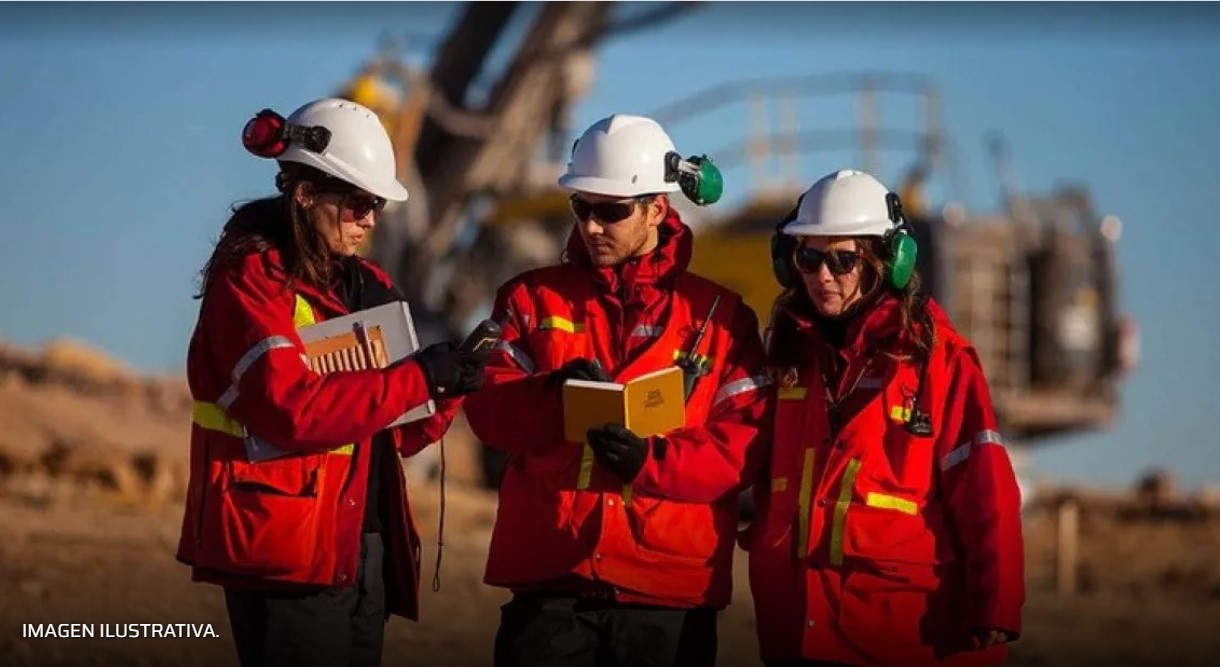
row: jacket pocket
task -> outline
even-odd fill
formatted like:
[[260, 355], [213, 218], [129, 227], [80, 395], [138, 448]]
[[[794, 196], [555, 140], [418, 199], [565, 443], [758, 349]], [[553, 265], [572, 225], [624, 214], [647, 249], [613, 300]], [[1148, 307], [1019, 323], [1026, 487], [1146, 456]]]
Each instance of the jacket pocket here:
[[956, 560], [955, 549], [943, 524], [943, 516], [937, 506], [918, 508], [914, 501], [900, 496], [870, 491], [866, 505], [853, 503], [846, 515], [844, 523], [844, 556], [874, 561], [895, 562], [929, 565], [950, 563]]
[[725, 540], [732, 542], [736, 536], [735, 516], [731, 524], [727, 524], [717, 515], [714, 505], [680, 503], [638, 494], [631, 501], [627, 515], [628, 523], [638, 543], [648, 551], [682, 557], [706, 559], [711, 558]]
[[290, 578], [304, 577], [311, 568], [314, 554], [318, 552], [317, 544], [319, 501], [323, 470], [320, 456], [293, 457], [254, 464], [234, 462], [230, 479], [222, 499], [221, 527], [224, 536], [226, 569], [240, 574]]

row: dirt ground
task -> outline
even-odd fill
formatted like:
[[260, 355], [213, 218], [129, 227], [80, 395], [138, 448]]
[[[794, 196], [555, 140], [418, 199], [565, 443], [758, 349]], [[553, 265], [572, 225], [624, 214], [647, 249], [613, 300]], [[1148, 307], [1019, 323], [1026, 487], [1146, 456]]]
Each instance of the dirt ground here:
[[[86, 350], [62, 346], [39, 354], [0, 347], [0, 667], [59, 665], [237, 665], [220, 589], [190, 582], [188, 569], [173, 559], [181, 517], [181, 494], [190, 402], [180, 380], [138, 378]], [[1028, 600], [1025, 609], [1025, 636], [1013, 646], [1010, 665], [1046, 665], [1184, 667], [1220, 665], [1220, 515], [1205, 519], [1124, 519], [1112, 511], [1086, 509], [1081, 514], [1080, 593], [1070, 598], [1054, 594], [1055, 519], [1046, 508], [1032, 507], [1026, 519]], [[412, 499], [425, 541], [422, 620], [416, 624], [396, 617], [388, 623], [384, 665], [488, 665], [503, 592], [480, 583], [496, 504], [495, 495], [471, 485], [477, 465], [460, 445], [464, 430], [459, 422], [452, 437], [441, 592], [428, 588], [434, 566], [438, 485], [413, 471]], [[219, 637], [171, 638], [22, 638], [23, 624], [102, 623], [209, 624]], [[737, 553], [735, 601], [720, 619], [720, 665], [757, 665], [751, 604], [745, 578], [745, 553]]]
[[[54, 491], [54, 481], [7, 483], [0, 499], [0, 664], [13, 666], [74, 665], [236, 665], [235, 655], [219, 589], [189, 582], [188, 569], [173, 560], [181, 509], [172, 502], [154, 508], [123, 502], [107, 491]], [[1220, 582], [1215, 575], [1220, 533], [1215, 525], [1131, 527], [1123, 539], [1086, 547], [1082, 559], [1082, 595], [1066, 600], [1051, 593], [1053, 551], [1049, 542], [1038, 537], [1050, 519], [1030, 517], [1030, 598], [1026, 607], [1026, 635], [1013, 648], [1010, 665], [1102, 665], [1215, 666], [1220, 655]], [[384, 664], [488, 665], [503, 592], [480, 584], [495, 504], [494, 494], [468, 488], [449, 488], [447, 498], [447, 532], [440, 593], [424, 588], [422, 619], [418, 624], [394, 617], [388, 624]], [[23, 623], [210, 623], [218, 638], [22, 638]], [[756, 665], [751, 606], [744, 578], [745, 554], [738, 553], [735, 601], [720, 619], [720, 665]], [[429, 547], [425, 553], [425, 578], [430, 580], [435, 561], [435, 513], [438, 486], [424, 482], [413, 491]]]

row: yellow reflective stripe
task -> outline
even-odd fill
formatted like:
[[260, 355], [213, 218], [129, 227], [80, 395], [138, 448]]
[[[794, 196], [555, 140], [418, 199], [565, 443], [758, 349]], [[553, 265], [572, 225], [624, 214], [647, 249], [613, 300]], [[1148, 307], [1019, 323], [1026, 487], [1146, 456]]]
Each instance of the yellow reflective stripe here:
[[[202, 428], [223, 433], [238, 438], [246, 438], [247, 434], [243, 425], [230, 417], [217, 404], [199, 401], [194, 401], [192, 412], [192, 419], [194, 423]], [[354, 444], [347, 444], [328, 450], [331, 454], [352, 456], [354, 450]]]
[[853, 459], [848, 464], [842, 480], [839, 498], [835, 508], [830, 548], [830, 561], [832, 565], [838, 566], [842, 564], [843, 556], [843, 537], [846, 515], [851, 502], [853, 484], [861, 464], [860, 459]]
[[891, 420], [900, 423], [907, 423], [910, 419], [910, 409], [900, 406], [893, 406], [891, 409], [890, 416]]
[[773, 478], [771, 488], [772, 492], [781, 492], [786, 491], [788, 478], [784, 477], [778, 478]]
[[579, 490], [584, 490], [588, 488], [590, 484], [592, 471], [594, 463], [594, 454], [591, 446], [586, 443], [583, 448], [578, 479], [576, 488]]
[[571, 333], [580, 333], [584, 331], [584, 325], [581, 323], [574, 323], [570, 320], [559, 316], [549, 316], [539, 321], [539, 329], [548, 329], [559, 330]]
[[866, 499], [866, 505], [873, 507], [883, 508], [895, 510], [908, 514], [913, 515], [917, 514], [918, 508], [917, 504], [909, 500], [895, 496], [872, 492], [868, 492]]
[[305, 326], [312, 325], [316, 323], [312, 308], [308, 302], [301, 295], [297, 294], [295, 298], [293, 317], [294, 328], [301, 328]]
[[631, 485], [627, 484], [623, 486], [622, 499], [624, 504], [630, 503], [632, 498], [632, 489]]
[[693, 354], [687, 354], [679, 349], [675, 349], [673, 355], [673, 360], [676, 362], [680, 360], [684, 357], [689, 357], [698, 365], [702, 367], [707, 367], [710, 363], [710, 359], [707, 355]]
[[243, 425], [229, 417], [217, 404], [199, 401], [193, 402], [192, 417], [194, 423], [204, 429], [221, 432], [240, 438], [245, 437], [246, 433]]
[[805, 451], [798, 501], [799, 514], [798, 519], [798, 536], [797, 551], [798, 557], [804, 558], [808, 548], [811, 513], [811, 500], [813, 483], [814, 449], [810, 446]]
[[[192, 421], [202, 428], [223, 433], [240, 438], [248, 437], [244, 425], [228, 416], [220, 404], [200, 401], [194, 401], [192, 409]], [[308, 302], [298, 294], [295, 298], [293, 318], [295, 327], [298, 328], [316, 323], [312, 309]], [[235, 379], [259, 356], [267, 350], [286, 346], [280, 342], [287, 342], [287, 347], [292, 344], [282, 337], [274, 337], [258, 343], [254, 348], [259, 350], [252, 360], [239, 362], [239, 368], [241, 372], [235, 371]], [[328, 450], [331, 454], [352, 456], [355, 445], [350, 443]], [[221, 401], [225, 400], [227, 396], [222, 396]], [[249, 351], [246, 356], [252, 356]], [[231, 404], [232, 399], [226, 401]]]
[[795, 387], [785, 388], [781, 387], [778, 391], [778, 400], [803, 400], [806, 396], [807, 387]]

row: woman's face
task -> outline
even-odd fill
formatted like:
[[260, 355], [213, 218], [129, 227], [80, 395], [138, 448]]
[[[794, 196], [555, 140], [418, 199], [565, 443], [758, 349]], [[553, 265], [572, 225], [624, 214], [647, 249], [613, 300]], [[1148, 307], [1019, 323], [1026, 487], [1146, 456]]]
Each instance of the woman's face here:
[[861, 298], [861, 277], [864, 264], [858, 243], [853, 239], [841, 237], [806, 236], [802, 238], [800, 245], [794, 250], [794, 263], [801, 276], [807, 294], [820, 315], [827, 317], [839, 317]]
[[347, 192], [319, 192], [309, 188], [300, 188], [298, 196], [309, 220], [326, 244], [332, 254], [342, 257], [353, 256], [371, 234], [379, 215], [385, 204], [385, 200], [358, 189], [353, 189]]

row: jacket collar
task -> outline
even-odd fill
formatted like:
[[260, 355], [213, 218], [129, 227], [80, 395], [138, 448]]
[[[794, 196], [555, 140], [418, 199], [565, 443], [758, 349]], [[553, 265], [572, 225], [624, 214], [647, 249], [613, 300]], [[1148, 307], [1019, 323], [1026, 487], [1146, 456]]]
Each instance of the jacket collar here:
[[[335, 293], [334, 289], [324, 289], [310, 283], [298, 280], [293, 286], [293, 291], [303, 296], [314, 305], [323, 307], [328, 310], [338, 314], [347, 314], [349, 310], [341, 298]], [[263, 253], [262, 258], [269, 277], [287, 285], [288, 277], [284, 266], [282, 254], [278, 248], [271, 248]], [[341, 271], [345, 270], [340, 260], [336, 260], [335, 275], [337, 279]], [[353, 263], [350, 268], [355, 269], [357, 264]]]
[[[846, 357], [856, 357], [881, 345], [897, 351], [916, 344], [902, 326], [901, 302], [898, 296], [886, 290], [862, 311], [856, 313], [847, 327], [841, 352]], [[805, 298], [791, 301], [783, 306], [786, 313], [796, 325], [798, 332], [817, 341], [821, 345], [829, 347], [819, 330], [812, 307]], [[935, 329], [942, 329], [948, 321], [947, 315], [935, 300], [929, 298], [927, 302], [928, 313]]]
[[658, 245], [653, 251], [643, 257], [633, 258], [619, 265], [611, 267], [596, 267], [592, 264], [578, 229], [574, 225], [568, 239], [565, 252], [566, 261], [589, 272], [598, 287], [611, 294], [636, 294], [639, 290], [648, 288], [663, 289], [671, 287], [679, 274], [687, 270], [692, 256], [693, 234], [671, 205], [658, 228]]

